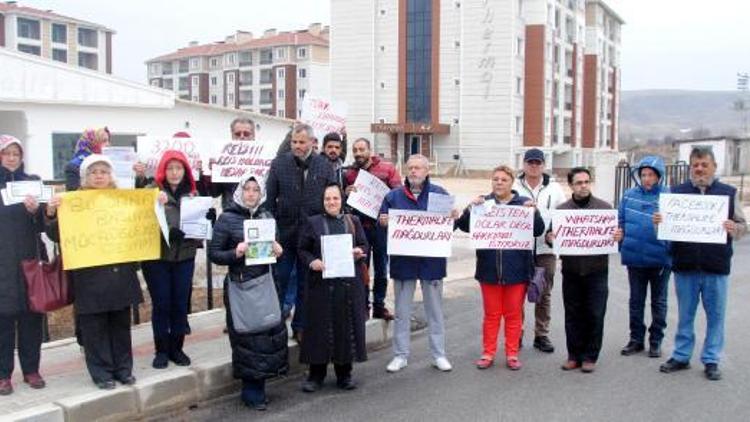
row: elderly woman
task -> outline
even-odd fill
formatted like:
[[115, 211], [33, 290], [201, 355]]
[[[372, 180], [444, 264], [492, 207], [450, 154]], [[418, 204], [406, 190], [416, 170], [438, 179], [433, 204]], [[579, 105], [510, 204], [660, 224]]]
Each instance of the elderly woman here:
[[[498, 333], [501, 321], [504, 321], [506, 366], [512, 370], [519, 370], [523, 366], [518, 356], [519, 352], [519, 344], [523, 322], [523, 308], [527, 286], [533, 275], [534, 269], [533, 250], [477, 249], [476, 254], [477, 258], [475, 274], [475, 279], [480, 283], [484, 310], [483, 327], [483, 353], [475, 365], [480, 369], [486, 369], [493, 364], [497, 349]], [[499, 166], [494, 169], [492, 177], [492, 192], [485, 196], [481, 196], [473, 201], [472, 205], [479, 206], [488, 201], [497, 205], [534, 207], [533, 202], [512, 190], [515, 174], [513, 170], [507, 166]], [[468, 206], [455, 224], [461, 231], [470, 232], [471, 206]], [[538, 210], [534, 211], [533, 236], [540, 236], [544, 229], [544, 223]]]
[[109, 145], [110, 141], [110, 132], [108, 127], [96, 129], [85, 129], [76, 144], [76, 150], [73, 157], [65, 167], [66, 191], [71, 191], [79, 189], [81, 184], [80, 168], [84, 159], [93, 154], [101, 154], [102, 148]]
[[299, 257], [308, 268], [304, 317], [307, 325], [302, 338], [299, 361], [309, 365], [309, 374], [301, 389], [306, 392], [314, 392], [322, 388], [329, 362], [333, 363], [339, 389], [350, 390], [357, 388], [351, 377], [353, 361], [361, 362], [367, 359], [365, 343], [365, 321], [366, 317], [365, 290], [360, 265], [355, 265], [355, 277], [345, 278], [322, 278], [325, 265], [322, 259], [321, 245], [323, 236], [347, 234], [352, 236], [352, 253], [355, 263], [364, 259], [369, 247], [358, 217], [342, 214], [342, 191], [339, 185], [334, 183], [326, 187], [322, 198], [325, 214], [309, 217], [307, 227], [300, 232]]
[[[136, 273], [138, 263], [123, 263], [84, 268], [68, 271], [74, 287], [75, 307], [88, 370], [95, 384], [102, 389], [112, 389], [116, 387], [115, 381], [128, 385], [134, 384], [132, 347], [130, 325], [130, 308], [144, 301]], [[93, 153], [82, 161], [80, 169], [81, 189], [112, 189], [116, 188], [112, 162], [107, 157]], [[48, 219], [47, 235], [54, 240], [59, 241], [59, 229], [56, 217], [58, 208], [64, 199], [58, 194], [48, 204], [46, 215]]]
[[[260, 411], [266, 410], [267, 402], [265, 387], [266, 380], [286, 373], [288, 369], [288, 339], [286, 327], [282, 319], [275, 327], [256, 333], [240, 333], [235, 329], [230, 302], [230, 289], [224, 289], [224, 299], [228, 332], [232, 351], [232, 361], [234, 377], [243, 381], [241, 400], [249, 407]], [[246, 265], [245, 257], [248, 247], [244, 234], [244, 221], [254, 219], [273, 219], [272, 215], [262, 207], [262, 184], [253, 176], [245, 176], [239, 183], [234, 193], [232, 203], [220, 216], [214, 227], [213, 236], [208, 249], [209, 258], [215, 264], [228, 266], [227, 283], [235, 283], [259, 278], [271, 271], [271, 265]], [[275, 240], [272, 247], [273, 253], [277, 258], [283, 252], [281, 247]]]
[[[23, 380], [33, 388], [43, 388], [46, 384], [39, 374], [40, 351], [42, 339], [42, 315], [28, 311], [26, 286], [21, 268], [21, 260], [36, 258], [39, 233], [44, 226], [39, 205], [35, 199], [28, 197], [23, 204], [6, 205], [0, 197], [0, 395], [9, 395], [14, 391], [10, 380], [14, 369], [14, 350], [18, 339], [18, 354], [23, 374]], [[0, 189], [5, 189], [8, 182], [35, 180], [40, 178], [25, 173], [23, 163], [23, 149], [19, 140], [9, 135], [0, 135], [0, 152], [1, 156], [0, 175]]]
[[152, 363], [153, 367], [159, 369], [166, 368], [170, 360], [179, 366], [189, 366], [192, 360], [183, 352], [184, 340], [188, 325], [187, 315], [190, 292], [194, 272], [196, 251], [202, 244], [202, 240], [186, 239], [180, 228], [180, 213], [181, 199], [197, 195], [196, 185], [189, 162], [182, 152], [173, 150], [164, 151], [156, 170], [154, 185], [160, 189], [165, 208], [166, 218], [169, 229], [169, 244], [162, 239], [160, 260], [143, 262], [141, 266], [152, 300], [152, 326], [156, 353]]

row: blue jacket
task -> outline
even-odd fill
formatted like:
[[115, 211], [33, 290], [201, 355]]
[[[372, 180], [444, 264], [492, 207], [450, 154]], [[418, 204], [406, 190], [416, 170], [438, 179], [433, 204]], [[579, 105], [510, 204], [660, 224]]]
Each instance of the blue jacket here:
[[[401, 256], [391, 255], [390, 260], [390, 277], [397, 280], [438, 280], [446, 277], [446, 258]], [[404, 186], [395, 188], [385, 196], [380, 213], [387, 214], [390, 209], [427, 211], [429, 192], [447, 194], [446, 190], [439, 186], [432, 184], [427, 177], [420, 195], [416, 198], [411, 192], [407, 178], [404, 182]]]
[[[531, 280], [534, 270], [534, 252], [530, 250], [493, 250], [477, 249], [476, 254], [477, 259], [476, 264], [475, 279], [481, 283], [507, 285], [525, 283]], [[470, 232], [471, 209], [467, 206], [455, 226], [465, 232]], [[544, 231], [545, 225], [539, 210], [535, 210], [533, 231], [534, 237], [540, 236]], [[519, 206], [532, 199], [520, 195], [514, 191], [514, 196], [507, 205]], [[486, 200], [493, 200], [495, 196], [491, 195], [484, 196]]]
[[[663, 184], [665, 169], [663, 158], [656, 156], [647, 156], [642, 159], [631, 175], [636, 182], [636, 186], [625, 192], [619, 206], [619, 225], [623, 229], [624, 235], [621, 245], [621, 260], [623, 265], [641, 268], [666, 267], [671, 266], [670, 247], [669, 242], [656, 239], [656, 230], [652, 221], [652, 216], [658, 209], [659, 194], [668, 193], [668, 189]], [[657, 172], [660, 178], [659, 183], [648, 190], [640, 184], [640, 171], [644, 168], [650, 168]]]

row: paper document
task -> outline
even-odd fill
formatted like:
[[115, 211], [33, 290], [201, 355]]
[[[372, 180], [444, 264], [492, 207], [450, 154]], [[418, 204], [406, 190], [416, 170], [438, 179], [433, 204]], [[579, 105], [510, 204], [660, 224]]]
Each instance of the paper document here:
[[276, 230], [276, 223], [274, 219], [258, 219], [254, 220], [244, 220], [244, 236], [245, 240], [248, 244], [248, 248], [245, 257], [245, 264], [249, 266], [254, 265], [269, 264], [276, 263], [276, 258], [273, 253], [273, 244], [275, 240]]
[[336, 278], [346, 278], [355, 277], [353, 251], [353, 242], [351, 234], [342, 234], [340, 235], [326, 235], [321, 237], [321, 252], [324, 265], [323, 279]]

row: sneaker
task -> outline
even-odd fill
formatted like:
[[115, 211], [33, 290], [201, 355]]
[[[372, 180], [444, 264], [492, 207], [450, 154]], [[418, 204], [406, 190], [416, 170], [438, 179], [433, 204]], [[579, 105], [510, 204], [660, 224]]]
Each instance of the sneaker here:
[[9, 395], [13, 393], [13, 387], [10, 379], [4, 379], [0, 380], [0, 396], [4, 396]]
[[648, 353], [648, 357], [653, 358], [658, 358], [662, 355], [660, 346], [658, 345], [650, 345]]
[[685, 370], [690, 368], [690, 362], [682, 362], [678, 361], [673, 358], [671, 358], [660, 366], [659, 370], [663, 373], [670, 373], [675, 372], [681, 370]]
[[393, 373], [398, 372], [404, 368], [407, 367], [408, 363], [406, 358], [398, 356], [395, 356], [391, 361], [386, 368], [387, 372]]
[[23, 380], [25, 383], [29, 384], [30, 387], [34, 389], [41, 389], [45, 387], [46, 383], [42, 377], [37, 372], [32, 374], [24, 375]]
[[510, 369], [514, 371], [520, 370], [522, 368], [522, 364], [518, 358], [519, 357], [508, 357], [506, 360], [506, 366]]
[[482, 356], [480, 359], [475, 362], [477, 368], [481, 370], [486, 369], [490, 367], [494, 364], [494, 360], [490, 357], [486, 356]]
[[706, 363], [704, 370], [705, 377], [709, 380], [713, 381], [717, 381], [721, 379], [722, 375], [720, 369], [718, 368], [718, 364], [714, 363]]
[[374, 307], [372, 313], [372, 318], [375, 319], [381, 319], [387, 321], [392, 321], [394, 318], [393, 314], [386, 308], [385, 307], [377, 306], [379, 307]]
[[452, 370], [452, 366], [448, 360], [444, 357], [440, 357], [440, 358], [435, 359], [433, 363], [433, 366], [440, 370], [440, 371], [447, 372]]
[[302, 391], [308, 393], [312, 393], [317, 391], [321, 389], [323, 384], [322, 381], [320, 381], [308, 379], [302, 385]]
[[621, 349], [621, 355], [625, 356], [629, 356], [640, 352], [644, 350], [644, 346], [643, 343], [640, 343], [633, 340], [629, 341], [627, 345]]
[[555, 349], [553, 345], [547, 336], [539, 336], [534, 338], [533, 347], [545, 353], [553, 353]]

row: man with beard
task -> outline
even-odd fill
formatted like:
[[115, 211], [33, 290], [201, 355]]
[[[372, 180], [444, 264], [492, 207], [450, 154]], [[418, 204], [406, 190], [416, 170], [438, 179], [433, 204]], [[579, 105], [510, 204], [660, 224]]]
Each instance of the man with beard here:
[[[370, 251], [366, 260], [369, 268], [371, 261], [374, 268], [374, 282], [372, 288], [373, 301], [372, 312], [372, 317], [378, 319], [392, 320], [393, 316], [385, 306], [385, 299], [387, 291], [387, 269], [388, 265], [387, 244], [387, 232], [385, 228], [378, 225], [376, 221], [368, 216], [355, 210], [354, 212], [359, 218], [362, 223], [367, 239], [370, 245]], [[361, 169], [368, 172], [383, 182], [391, 189], [401, 186], [400, 174], [393, 164], [373, 155], [370, 142], [367, 138], [358, 138], [353, 144], [352, 149], [354, 160], [353, 167], [348, 170], [345, 175], [345, 182], [347, 195], [356, 190], [354, 184]]]
[[343, 190], [345, 186], [344, 169], [342, 155], [343, 146], [341, 137], [337, 132], [332, 132], [325, 135], [323, 139], [323, 151], [321, 154], [326, 158], [333, 168], [336, 182]]

